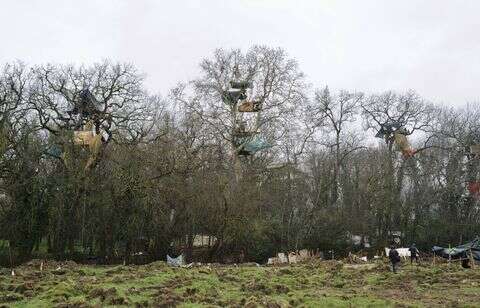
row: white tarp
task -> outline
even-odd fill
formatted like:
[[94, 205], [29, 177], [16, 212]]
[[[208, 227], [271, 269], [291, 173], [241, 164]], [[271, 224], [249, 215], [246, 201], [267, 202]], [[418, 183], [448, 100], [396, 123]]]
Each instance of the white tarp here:
[[314, 256], [315, 255], [306, 249], [302, 249], [302, 250], [290, 252], [288, 253], [278, 253], [276, 257], [274, 257], [268, 258], [267, 264], [271, 265], [280, 264], [286, 264], [288, 263], [292, 264], [308, 260]]
[[[411, 254], [410, 253], [409, 248], [396, 248], [396, 249], [399, 254], [399, 256], [405, 259], [405, 258], [410, 257]], [[388, 257], [390, 250], [389, 248], [385, 248], [385, 252], [387, 257]]]
[[184, 264], [184, 259], [183, 254], [175, 258], [173, 258], [168, 255], [167, 256], [167, 264], [171, 266], [177, 267], [185, 265]]
[[288, 259], [285, 253], [278, 253], [277, 256], [279, 260], [280, 263], [288, 263]]
[[303, 249], [299, 251], [299, 256], [301, 260], [306, 260], [310, 258], [310, 254], [308, 250], [304, 249]]
[[293, 264], [298, 262], [296, 253], [294, 252], [290, 252], [288, 255], [288, 259], [289, 263], [293, 263]]

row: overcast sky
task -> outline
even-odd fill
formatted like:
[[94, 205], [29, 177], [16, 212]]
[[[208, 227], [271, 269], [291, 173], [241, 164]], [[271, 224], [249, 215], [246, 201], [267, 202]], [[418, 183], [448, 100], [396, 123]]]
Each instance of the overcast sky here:
[[30, 64], [51, 62], [62, 63], [89, 63], [107, 59], [132, 62], [147, 75], [146, 83], [150, 90], [164, 94], [179, 81], [189, 80], [198, 74], [198, 65], [201, 59], [210, 55], [215, 48], [247, 48], [255, 44], [283, 47], [290, 55], [298, 60], [309, 81], [316, 87], [328, 85], [333, 89], [345, 89], [369, 92], [392, 89], [399, 90], [413, 89], [426, 98], [434, 102], [457, 105], [480, 101], [480, 1], [474, 0], [408, 0], [396, 1], [374, 0], [303, 0], [195, 0], [99, 0], [95, 1], [43, 0], [4, 1], [0, 2], [0, 63], [18, 59]]

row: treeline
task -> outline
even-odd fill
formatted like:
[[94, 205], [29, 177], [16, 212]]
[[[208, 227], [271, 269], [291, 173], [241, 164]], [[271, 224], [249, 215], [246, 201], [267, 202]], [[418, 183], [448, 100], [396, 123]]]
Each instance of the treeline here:
[[[479, 106], [475, 104], [456, 109], [442, 108], [429, 103], [413, 92], [367, 94], [345, 91], [331, 94], [327, 88], [316, 90], [310, 85], [294, 59], [290, 59], [284, 50], [257, 46], [244, 53], [238, 50], [219, 50], [200, 63], [200, 73], [197, 79], [180, 84], [164, 97], [150, 94], [144, 86], [142, 74], [133, 65], [104, 62], [90, 66], [5, 64], [0, 77], [0, 251], [22, 261], [41, 250], [57, 258], [99, 256], [105, 260], [119, 260], [137, 253], [139, 240], [153, 259], [163, 259], [170, 250], [183, 250], [189, 260], [195, 257], [194, 240], [196, 235], [207, 235], [216, 238], [200, 252], [202, 260], [225, 261], [235, 255], [247, 260], [263, 261], [278, 252], [305, 248], [342, 252], [370, 245], [372, 250], [381, 249], [398, 233], [404, 243], [415, 242], [420, 248], [428, 249], [435, 244], [457, 244], [476, 236], [480, 226], [478, 188], [478, 159], [474, 146], [480, 142]], [[236, 99], [231, 101], [232, 80], [247, 80], [249, 85], [243, 90], [247, 100], [258, 102], [256, 112], [239, 112]], [[362, 240], [354, 244], [353, 235]]]

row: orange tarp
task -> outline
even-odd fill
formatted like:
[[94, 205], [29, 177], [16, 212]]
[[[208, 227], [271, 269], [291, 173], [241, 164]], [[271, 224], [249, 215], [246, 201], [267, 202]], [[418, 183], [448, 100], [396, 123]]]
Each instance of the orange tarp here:
[[467, 186], [468, 190], [469, 191], [471, 195], [478, 199], [479, 197], [480, 199], [480, 182], [469, 182]]

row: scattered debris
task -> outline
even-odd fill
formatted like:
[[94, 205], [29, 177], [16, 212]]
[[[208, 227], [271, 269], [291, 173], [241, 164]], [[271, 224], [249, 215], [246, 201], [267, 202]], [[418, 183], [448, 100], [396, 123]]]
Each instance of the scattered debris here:
[[289, 252], [288, 254], [284, 253], [278, 253], [276, 257], [272, 257], [268, 259], [267, 263], [268, 265], [287, 264], [295, 264], [297, 263], [306, 261], [315, 257], [318, 257], [318, 254], [315, 254], [306, 249], [303, 249], [296, 252]]

